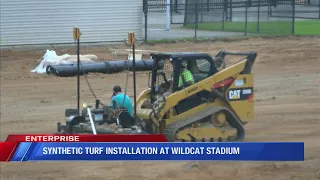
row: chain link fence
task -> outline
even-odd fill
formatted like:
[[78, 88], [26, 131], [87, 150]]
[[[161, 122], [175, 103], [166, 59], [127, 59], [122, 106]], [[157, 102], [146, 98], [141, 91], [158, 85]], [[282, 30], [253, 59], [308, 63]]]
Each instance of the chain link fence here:
[[[320, 19], [320, 0], [295, 0], [295, 9], [294, 13], [295, 18], [300, 19]], [[279, 12], [284, 12], [289, 10], [285, 7], [281, 7], [283, 8], [277, 10], [274, 14], [272, 10], [271, 9], [270, 16], [275, 17], [284, 17], [287, 15], [283, 14], [279, 14]]]
[[[54, 2], [48, 1], [47, 4], [35, 4], [30, 1], [18, 5], [9, 0], [1, 0], [7, 2], [2, 4], [0, 31], [3, 37], [0, 42], [0, 48], [5, 46], [24, 45], [61, 44], [69, 44], [70, 40], [72, 41], [72, 33], [70, 33], [70, 26], [77, 25], [83, 34], [81, 38], [81, 43], [101, 43], [108, 42], [113, 43], [124, 42], [128, 31], [132, 31], [136, 33], [136, 37], [138, 41], [151, 42], [149, 41], [166, 42], [174, 40], [211, 39], [247, 36], [270, 36], [299, 35], [307, 35], [320, 36], [320, 0], [145, 0], [139, 1], [125, 0], [121, 1], [122, 3], [110, 1], [106, 1], [95, 3], [82, 4], [72, 12], [65, 9], [60, 12], [52, 21], [48, 22], [45, 16], [60, 7], [58, 2]], [[44, 9], [38, 12], [41, 16], [32, 13], [36, 9]], [[49, 10], [41, 8], [46, 6], [51, 5], [52, 9]], [[84, 13], [76, 13], [82, 9], [89, 9]], [[23, 39], [20, 34], [25, 32]], [[27, 5], [30, 8], [22, 8]], [[24, 9], [24, 11], [20, 11], [16, 9]], [[106, 11], [106, 7], [111, 9]], [[82, 19], [82, 21], [77, 21], [77, 19]], [[70, 4], [64, 4], [65, 7]]]
[[250, 36], [264, 36], [291, 35], [295, 33], [295, 24], [302, 19], [320, 19], [320, 0], [143, 0], [144, 18], [144, 37], [146, 41], [151, 40], [166, 40], [196, 38], [214, 38], [227, 37]]

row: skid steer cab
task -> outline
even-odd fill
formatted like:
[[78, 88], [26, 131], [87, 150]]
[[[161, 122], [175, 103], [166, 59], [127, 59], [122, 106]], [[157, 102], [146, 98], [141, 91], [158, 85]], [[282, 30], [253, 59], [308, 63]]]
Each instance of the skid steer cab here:
[[[150, 97], [152, 103], [161, 96], [165, 93], [173, 93], [181, 90], [193, 84], [196, 84], [202, 80], [207, 78], [213, 75], [225, 67], [225, 63], [224, 58], [220, 57], [213, 58], [207, 54], [203, 53], [181, 52], [175, 53], [165, 53], [151, 54], [154, 64], [152, 71], [151, 84], [151, 90]], [[193, 82], [186, 82], [189, 78]], [[215, 60], [220, 61], [216, 64]]]

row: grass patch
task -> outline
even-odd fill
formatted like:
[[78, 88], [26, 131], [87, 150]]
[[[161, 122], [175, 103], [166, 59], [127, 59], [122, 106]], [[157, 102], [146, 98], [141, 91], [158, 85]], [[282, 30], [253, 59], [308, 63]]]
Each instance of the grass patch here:
[[[257, 22], [247, 22], [247, 33], [258, 33], [261, 35], [291, 35], [292, 29], [292, 21], [270, 21], [268, 22], [259, 22], [259, 26]], [[245, 32], [245, 22], [215, 22], [211, 23], [201, 23], [197, 26], [199, 30], [215, 31], [238, 32]], [[307, 20], [303, 21], [295, 21], [295, 35], [320, 35], [320, 20]], [[195, 29], [195, 24], [184, 25], [185, 28], [191, 29]]]
[[295, 24], [295, 34], [298, 35], [320, 35], [320, 20], [308, 20], [306, 21], [296, 21]]

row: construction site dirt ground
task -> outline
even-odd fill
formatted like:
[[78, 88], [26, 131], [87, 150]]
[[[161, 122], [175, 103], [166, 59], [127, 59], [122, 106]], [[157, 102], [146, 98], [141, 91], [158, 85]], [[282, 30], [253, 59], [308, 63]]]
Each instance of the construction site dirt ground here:
[[[41, 162], [1, 163], [1, 180], [48, 180], [52, 179], [67, 180], [90, 179], [98, 180], [103, 179], [113, 180], [118, 179], [138, 180], [145, 179], [180, 179], [249, 180], [320, 180], [320, 51], [320, 38], [312, 37], [292, 37], [288, 38], [271, 38], [267, 39], [257, 38], [235, 41], [223, 42], [223, 41], [195, 43], [185, 43], [137, 46], [137, 49], [144, 49], [162, 51], [188, 51], [207, 52], [213, 55], [222, 49], [230, 51], [254, 51], [259, 53], [252, 70], [255, 75], [255, 120], [246, 125], [246, 141], [305, 141], [305, 162], [199, 162], [94, 162]], [[64, 112], [66, 108], [76, 108], [76, 77], [64, 78], [29, 73], [29, 71], [37, 66], [46, 50], [1, 50], [1, 141], [5, 140], [9, 133], [55, 133], [57, 121], [64, 121]], [[104, 102], [109, 102], [113, 86], [118, 84], [125, 87], [126, 73], [119, 73], [114, 75], [90, 74], [88, 79], [97, 96]], [[94, 54], [101, 58], [112, 58], [112, 52], [108, 51], [107, 47], [81, 47], [81, 54]], [[94, 105], [94, 99], [83, 77], [81, 77], [81, 101]], [[137, 91], [139, 92], [147, 87], [148, 74], [140, 71], [137, 75]], [[54, 48], [59, 56], [66, 53], [75, 54], [74, 48], [61, 49], [63, 48]], [[133, 94], [132, 74], [130, 74], [128, 88], [129, 95]], [[233, 59], [227, 59], [228, 65], [236, 61]]]

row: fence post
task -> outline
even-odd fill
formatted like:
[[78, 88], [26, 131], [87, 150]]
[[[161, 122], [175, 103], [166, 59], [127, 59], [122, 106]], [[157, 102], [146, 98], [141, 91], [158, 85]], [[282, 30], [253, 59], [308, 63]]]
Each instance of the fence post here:
[[226, 0], [224, 0], [223, 5], [224, 8], [223, 9], [222, 14], [223, 12], [222, 23], [222, 31], [226, 30], [225, 29], [225, 18], [226, 18], [225, 14], [228, 13], [226, 11], [226, 7], [227, 3], [226, 5]]
[[144, 21], [145, 25], [144, 27], [145, 31], [145, 37], [144, 41], [146, 42], [148, 41], [148, 37], [147, 33], [148, 29], [148, 0], [143, 0], [143, 7], [144, 13], [145, 23]]
[[199, 7], [197, 8], [201, 10], [200, 11], [198, 10], [199, 14], [200, 14], [200, 18], [199, 22], [202, 23], [203, 23], [203, 11], [204, 7], [203, 6], [203, 2], [200, 2]]
[[178, 13], [178, 0], [175, 0], [174, 4], [175, 6], [174, 10], [175, 8], [175, 13]]
[[269, 20], [271, 16], [271, 0], [266, 1], [268, 2], [268, 7], [267, 14], [268, 12], [267, 20]]
[[173, 15], [174, 11], [173, 6], [174, 8], [174, 2], [172, 1], [170, 1], [170, 24], [173, 24]]
[[292, 16], [292, 30], [291, 31], [293, 32], [291, 32], [293, 36], [295, 32], [295, 0], [292, 0], [292, 11], [293, 9]]
[[247, 36], [247, 28], [248, 14], [248, 0], [247, 0], [245, 4], [246, 4], [245, 13], [245, 36]]
[[165, 5], [166, 9], [166, 31], [169, 31], [170, 30], [171, 18], [171, 9], [170, 11], [171, 7], [171, 0], [166, 0], [166, 4], [165, 2], [166, 6]]
[[[270, 9], [269, 15], [270, 13], [270, 17], [272, 17], [272, 5], [271, 3], [270, 7], [269, 11]], [[274, 7], [275, 7], [275, 6], [274, 5]]]
[[195, 9], [196, 16], [195, 19], [195, 38], [197, 38], [197, 34], [198, 24], [199, 23], [198, 18], [198, 0], [196, 0]]
[[258, 1], [258, 10], [257, 23], [257, 33], [261, 32], [260, 31], [259, 25], [260, 21], [260, 1]]
[[223, 5], [224, 9], [224, 20], [225, 22], [228, 18], [228, 0], [224, 0], [223, 3], [224, 1]]
[[230, 6], [230, 11], [229, 9], [230, 14], [229, 19], [230, 23], [232, 20], [232, 14], [233, 6], [233, 2], [234, 1], [230, 0], [229, 4]]
[[318, 15], [319, 20], [320, 18], [320, 0], [318, 0], [318, 13], [319, 11]]

